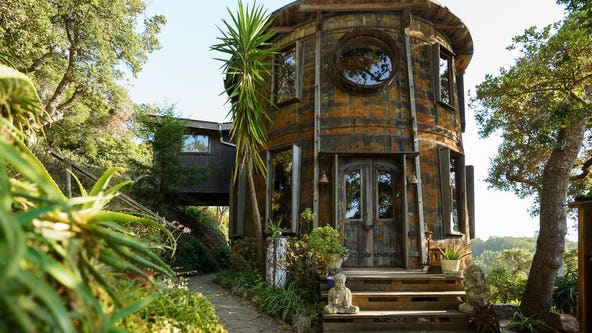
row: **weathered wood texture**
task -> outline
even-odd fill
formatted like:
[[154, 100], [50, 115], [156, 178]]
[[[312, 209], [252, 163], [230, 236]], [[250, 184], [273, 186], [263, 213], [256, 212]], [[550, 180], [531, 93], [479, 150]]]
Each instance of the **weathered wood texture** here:
[[[182, 165], [202, 169], [205, 177], [203, 181], [196, 185], [190, 186], [185, 186], [179, 189], [204, 204], [224, 206], [229, 204], [229, 199], [230, 187], [234, 165], [235, 155], [235, 148], [231, 146], [223, 144], [220, 140], [220, 132], [216, 130], [190, 127], [189, 131], [193, 134], [207, 135], [209, 137], [210, 153], [183, 153], [179, 155]], [[224, 131], [226, 140], [228, 140], [228, 130]]]
[[[347, 278], [346, 285], [352, 292], [352, 304], [360, 307], [360, 312], [356, 314], [323, 314], [323, 332], [383, 332], [387, 331], [418, 332], [471, 332], [472, 328], [467, 315], [457, 310], [458, 305], [464, 301], [465, 293], [462, 287], [461, 280], [457, 278], [447, 278], [440, 274], [429, 274], [419, 271], [385, 270], [375, 269], [361, 269], [353, 270], [349, 269], [345, 271]], [[321, 295], [325, 301], [328, 289], [325, 280], [321, 279]]]

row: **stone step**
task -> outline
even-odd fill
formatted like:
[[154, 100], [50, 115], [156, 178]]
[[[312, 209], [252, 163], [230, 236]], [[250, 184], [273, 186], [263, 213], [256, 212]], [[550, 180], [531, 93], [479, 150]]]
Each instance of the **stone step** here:
[[323, 314], [323, 333], [338, 332], [385, 332], [389, 331], [406, 332], [473, 332], [474, 330], [468, 315], [456, 310], [392, 310], [390, 311], [361, 311], [356, 314]]

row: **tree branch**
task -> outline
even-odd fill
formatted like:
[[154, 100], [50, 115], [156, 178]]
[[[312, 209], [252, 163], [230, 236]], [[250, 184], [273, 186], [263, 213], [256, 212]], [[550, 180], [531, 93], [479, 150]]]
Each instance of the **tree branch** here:
[[590, 158], [584, 162], [581, 168], [581, 171], [583, 171], [579, 174], [574, 176], [570, 176], [569, 179], [571, 181], [581, 180], [586, 178], [589, 175], [590, 171], [590, 167], [592, 167], [592, 158]]
[[60, 53], [53, 51], [43, 54], [38, 60], [34, 61], [32, 65], [27, 68], [23, 67], [18, 69], [20, 71], [26, 73], [31, 73], [35, 71], [44, 63], [52, 57], [61, 55]]

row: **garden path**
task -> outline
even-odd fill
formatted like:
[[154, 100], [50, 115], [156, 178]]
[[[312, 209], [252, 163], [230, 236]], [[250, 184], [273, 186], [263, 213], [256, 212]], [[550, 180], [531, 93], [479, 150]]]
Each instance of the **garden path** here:
[[198, 292], [205, 296], [214, 306], [222, 324], [230, 333], [277, 333], [292, 332], [289, 326], [284, 325], [270, 317], [260, 313], [254, 307], [249, 301], [232, 296], [229, 291], [222, 288], [213, 282], [215, 274], [208, 274], [191, 277], [188, 283], [188, 287], [191, 291]]

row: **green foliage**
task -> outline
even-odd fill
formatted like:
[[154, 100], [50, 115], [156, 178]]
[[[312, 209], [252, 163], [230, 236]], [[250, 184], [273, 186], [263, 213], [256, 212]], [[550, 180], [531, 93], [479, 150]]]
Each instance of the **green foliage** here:
[[578, 280], [577, 271], [567, 271], [565, 274], [557, 277], [553, 293], [553, 306], [557, 312], [569, 314], [576, 317], [577, 311], [578, 285]]
[[347, 249], [343, 244], [343, 235], [338, 231], [329, 225], [326, 226], [314, 228], [310, 233], [303, 236], [303, 240], [307, 243], [309, 251], [310, 249], [320, 262], [324, 262], [328, 255], [333, 254], [339, 254], [346, 258], [349, 254]]
[[236, 295], [245, 298], [251, 299], [256, 307], [262, 312], [274, 318], [280, 319], [288, 323], [292, 320], [294, 316], [300, 315], [311, 316], [313, 321], [319, 321], [321, 307], [318, 291], [309, 289], [299, 289], [293, 282], [287, 283], [284, 287], [278, 288], [274, 288], [267, 285], [261, 276], [253, 271], [249, 272], [243, 272], [227, 271], [217, 276], [216, 282], [229, 289]]
[[318, 287], [318, 280], [316, 262], [314, 254], [309, 248], [309, 245], [304, 240], [293, 237], [288, 237], [286, 245], [286, 271], [290, 280], [294, 283], [296, 288], [312, 290], [316, 291]]
[[516, 312], [508, 326], [511, 330], [523, 333], [533, 333], [537, 332], [537, 328], [545, 322], [539, 319], [534, 316], [526, 316], [519, 312]]
[[211, 46], [211, 50], [219, 52], [228, 57], [227, 59], [217, 59], [223, 62], [222, 69], [226, 77], [225, 86], [231, 106], [230, 114], [233, 121], [231, 136], [236, 141], [237, 149], [234, 177], [235, 181], [238, 174], [238, 169], [244, 161], [244, 157], [250, 158], [261, 174], [265, 174], [265, 165], [259, 153], [262, 148], [266, 147], [267, 135], [265, 129], [269, 117], [261, 101], [269, 102], [269, 89], [268, 78], [273, 64], [271, 62], [276, 51], [272, 47], [272, 39], [276, 33], [269, 29], [272, 22], [263, 7], [253, 3], [252, 7], [244, 6], [242, 0], [238, 0], [238, 12], [234, 14], [228, 9], [230, 20], [222, 20], [225, 30], [218, 28], [222, 36], [218, 37], [219, 43]]
[[487, 278], [491, 291], [491, 298], [493, 302], [508, 303], [518, 303], [522, 297], [522, 294], [525, 288], [532, 259], [532, 253], [526, 251], [521, 249], [514, 249], [512, 250], [504, 250], [499, 254], [490, 268]]
[[43, 109], [34, 86], [30, 78], [14, 69], [0, 64], [0, 116], [6, 119], [20, 130], [26, 130], [31, 126], [30, 119], [37, 120], [41, 117]]
[[257, 253], [256, 255], [255, 239], [252, 237], [244, 237], [246, 238], [234, 240], [232, 243], [230, 258], [230, 267], [234, 270], [242, 272], [246, 272], [254, 270], [257, 265], [256, 260]]
[[[130, 271], [145, 277], [144, 266], [171, 275], [170, 269], [148, 248], [163, 248], [163, 245], [145, 243], [126, 229], [127, 225], [142, 224], [167, 232], [164, 227], [152, 220], [104, 210], [104, 206], [117, 195], [117, 191], [128, 183], [124, 182], [108, 188], [109, 180], [120, 170], [112, 169], [105, 173], [90, 191], [82, 190], [84, 196], [67, 199], [39, 161], [23, 143], [23, 135], [4, 118], [0, 118], [0, 225], [2, 229], [0, 241], [0, 282], [0, 303], [6, 311], [0, 311], [2, 324], [20, 331], [35, 331], [58, 330], [63, 332], [90, 331], [113, 328], [119, 320], [150, 302], [155, 297], [148, 297], [124, 308], [120, 298], [102, 272], [121, 272]], [[109, 312], [103, 309], [108, 303], [113, 307]]]
[[[139, 72], [146, 59], [146, 55], [160, 47], [156, 37], [166, 20], [163, 15], [146, 16], [146, 4], [143, 0], [88, 1], [74, 0], [52, 1], [18, 0], [4, 0], [0, 8], [0, 52], [9, 55], [16, 67], [21, 71], [31, 75], [38, 88], [48, 114], [45, 120], [50, 123], [60, 119], [74, 106], [86, 99], [99, 99], [102, 104], [111, 106], [114, 110], [119, 111], [117, 97], [118, 80], [124, 77], [125, 67], [134, 75]], [[109, 108], [101, 108], [101, 112], [109, 112]], [[144, 17], [143, 25], [137, 21]]]
[[559, 275], [556, 279], [553, 294], [553, 306], [556, 312], [570, 314], [576, 317], [577, 311], [577, 300], [579, 287], [578, 278], [578, 248], [564, 252], [564, 273]]
[[[159, 297], [147, 306], [123, 320], [120, 326], [132, 332], [176, 332], [209, 333], [226, 332], [215, 313], [215, 309], [209, 301], [202, 294], [190, 292], [187, 288], [186, 281], [181, 279], [165, 279], [157, 281], [156, 288], [159, 292]], [[122, 282], [121, 293], [126, 295], [129, 300], [140, 299], [147, 296], [152, 291]]]
[[442, 259], [451, 260], [459, 260], [471, 254], [471, 252], [466, 252], [469, 246], [461, 241], [457, 240], [448, 240], [441, 243], [438, 248], [442, 255]]
[[173, 258], [169, 261], [169, 265], [179, 271], [184, 272], [194, 272], [200, 274], [215, 272], [222, 268], [225, 268], [223, 258], [219, 258], [195, 236], [191, 233], [186, 234], [181, 234], [177, 240], [177, 247]]
[[174, 206], [191, 201], [181, 193], [180, 188], [194, 185], [204, 180], [205, 175], [204, 170], [183, 165], [180, 156], [183, 145], [183, 138], [187, 131], [186, 122], [176, 116], [174, 106], [158, 107], [147, 105], [139, 105], [138, 120], [140, 124], [137, 134], [145, 143], [150, 145], [154, 153], [152, 163], [145, 176], [134, 185], [134, 194], [140, 197], [142, 201], [159, 210], [165, 205]]
[[[478, 264], [487, 273], [494, 262], [499, 253], [504, 250], [517, 249], [522, 249], [528, 252], [534, 253], [537, 239], [534, 237], [491, 237], [485, 241], [477, 238], [472, 240], [471, 244], [473, 256], [473, 263]], [[577, 248], [577, 242], [570, 241], [566, 241], [565, 246], [566, 250]]]

